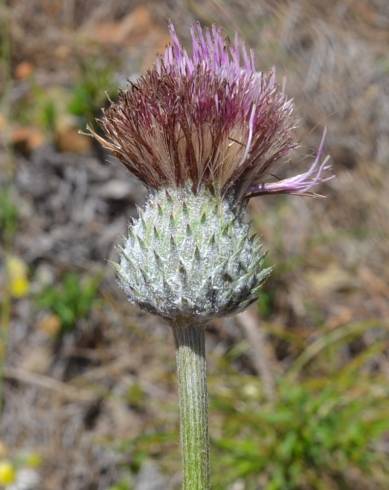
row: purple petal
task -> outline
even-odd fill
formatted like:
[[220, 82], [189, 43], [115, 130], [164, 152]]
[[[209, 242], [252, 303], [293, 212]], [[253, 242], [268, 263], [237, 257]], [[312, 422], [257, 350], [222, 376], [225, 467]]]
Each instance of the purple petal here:
[[328, 170], [326, 161], [320, 164], [321, 152], [311, 169], [304, 174], [273, 184], [254, 184], [263, 180], [278, 160], [285, 157], [297, 145], [294, 132], [296, 124], [293, 112], [293, 102], [276, 83], [274, 70], [264, 73], [255, 71], [254, 56], [237, 35], [229, 42], [218, 27], [202, 28], [198, 22], [191, 27], [192, 48], [186, 51], [176, 33], [173, 23], [169, 25], [171, 40], [165, 51], [156, 61], [154, 67], [126, 90], [120, 94], [118, 100], [105, 110], [101, 122], [107, 138], [92, 133], [104, 146], [122, 161], [125, 166], [147, 185], [154, 188], [173, 185], [185, 185], [191, 181], [196, 189], [201, 185], [217, 187], [224, 193], [230, 192], [238, 199], [252, 195], [283, 192], [309, 193], [311, 188], [324, 179], [323, 175]]
[[336, 176], [330, 172], [332, 167], [328, 162], [330, 156], [326, 156], [322, 161], [323, 148], [327, 131], [325, 127], [321, 140], [316, 157], [312, 164], [307, 171], [301, 174], [272, 183], [262, 183], [252, 186], [249, 190], [246, 197], [252, 197], [260, 195], [273, 194], [291, 194], [303, 196], [309, 196], [322, 197], [313, 190], [316, 186], [333, 179]]

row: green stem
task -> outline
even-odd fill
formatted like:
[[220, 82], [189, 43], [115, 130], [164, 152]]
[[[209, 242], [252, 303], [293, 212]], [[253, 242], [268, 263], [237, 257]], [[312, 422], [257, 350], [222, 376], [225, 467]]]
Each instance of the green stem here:
[[181, 446], [182, 452], [184, 479], [183, 490], [209, 490], [210, 486], [209, 479], [209, 448], [208, 425], [208, 403], [205, 346], [205, 325], [191, 324], [187, 325], [175, 324], [173, 330], [176, 343], [177, 376], [178, 380], [180, 421]]

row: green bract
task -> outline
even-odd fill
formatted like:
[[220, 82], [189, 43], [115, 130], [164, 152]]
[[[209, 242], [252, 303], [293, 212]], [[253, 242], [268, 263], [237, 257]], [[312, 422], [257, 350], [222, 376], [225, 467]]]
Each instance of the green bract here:
[[203, 188], [194, 194], [190, 186], [164, 189], [151, 196], [135, 222], [130, 226], [127, 240], [122, 248], [118, 270], [121, 285], [131, 302], [136, 303], [146, 310], [171, 320], [191, 319], [206, 321], [213, 317], [234, 313], [246, 307], [256, 299], [260, 286], [271, 270], [263, 267], [264, 252], [260, 241], [253, 233], [250, 237], [250, 226], [245, 220], [245, 212], [219, 194]]

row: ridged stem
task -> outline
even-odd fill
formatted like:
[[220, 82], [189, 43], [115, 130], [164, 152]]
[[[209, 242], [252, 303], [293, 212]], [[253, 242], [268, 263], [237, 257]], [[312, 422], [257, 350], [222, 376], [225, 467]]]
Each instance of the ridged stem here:
[[183, 490], [209, 490], [210, 486], [209, 479], [209, 448], [208, 425], [208, 403], [205, 346], [205, 326], [196, 324], [174, 324], [173, 329], [176, 345], [177, 376], [178, 382], [180, 422], [180, 432], [184, 479], [183, 480]]

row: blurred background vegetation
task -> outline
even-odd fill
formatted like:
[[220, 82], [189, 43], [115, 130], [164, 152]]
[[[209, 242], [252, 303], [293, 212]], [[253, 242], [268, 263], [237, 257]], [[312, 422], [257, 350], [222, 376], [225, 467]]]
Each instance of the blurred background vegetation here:
[[385, 0], [202, 0], [138, 2], [129, 0], [0, 0], [0, 385], [1, 389], [0, 488], [40, 490], [163, 490], [180, 488], [173, 340], [164, 322], [128, 305], [115, 284], [113, 271], [108, 261], [116, 259], [115, 245], [146, 193], [122, 167], [78, 131], [99, 114], [108, 97], [115, 98], [118, 89], [148, 68], [167, 43], [167, 19], [173, 19], [181, 36], [188, 41], [188, 29], [193, 20], [220, 24], [231, 37], [236, 30], [255, 51], [259, 70], [276, 66], [280, 81], [286, 76], [288, 93], [294, 97], [301, 122], [301, 148], [279, 170], [279, 176], [290, 175], [305, 167], [315, 152], [324, 126], [328, 127], [327, 147], [338, 179], [321, 189], [328, 199], [315, 200], [290, 197], [259, 198], [251, 205], [252, 219], [265, 244], [274, 272], [256, 306], [241, 316], [213, 323], [208, 329], [213, 485], [216, 490], [298, 490], [389, 489], [389, 68], [389, 3]]

